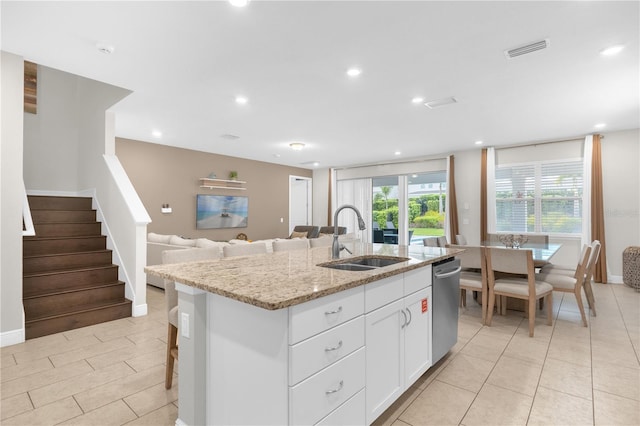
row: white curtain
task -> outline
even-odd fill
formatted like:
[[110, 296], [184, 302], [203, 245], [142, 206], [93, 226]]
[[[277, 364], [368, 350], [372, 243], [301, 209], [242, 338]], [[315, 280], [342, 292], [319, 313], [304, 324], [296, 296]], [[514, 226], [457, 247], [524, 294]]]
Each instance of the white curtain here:
[[347, 233], [355, 233], [357, 238], [366, 243], [371, 242], [372, 238], [371, 226], [372, 222], [372, 180], [368, 178], [366, 179], [361, 179], [341, 180], [337, 181], [336, 194], [336, 204], [334, 205], [332, 214], [334, 214], [337, 208], [345, 204], [352, 204], [359, 210], [365, 222], [367, 229], [363, 231], [359, 230], [357, 218], [356, 214], [350, 210], [343, 210], [338, 217], [338, 225], [347, 227]]
[[[444, 228], [445, 234], [444, 234], [447, 238], [451, 235], [450, 230], [450, 222], [449, 218], [450, 206], [450, 185], [449, 181], [450, 171], [451, 155], [447, 156], [446, 169], [446, 179], [445, 202], [445, 224]], [[456, 241], [449, 241], [450, 244], [456, 244]]]
[[587, 244], [591, 244], [591, 186], [592, 178], [591, 174], [593, 147], [593, 135], [587, 135], [584, 142], [583, 163], [583, 189], [582, 212], [582, 245]]
[[496, 206], [495, 173], [496, 168], [495, 153], [494, 147], [489, 147], [487, 150], [487, 175], [486, 179], [487, 183], [487, 233], [496, 233], [496, 224], [497, 220], [496, 213]]

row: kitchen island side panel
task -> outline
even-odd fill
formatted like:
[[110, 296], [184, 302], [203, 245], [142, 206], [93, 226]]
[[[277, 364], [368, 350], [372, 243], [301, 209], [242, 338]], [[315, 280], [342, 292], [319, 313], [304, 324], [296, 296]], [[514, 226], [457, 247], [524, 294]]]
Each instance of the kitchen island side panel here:
[[207, 424], [232, 425], [281, 425], [288, 424], [288, 309], [270, 311], [214, 294], [209, 293], [207, 300], [208, 319], [207, 390]]

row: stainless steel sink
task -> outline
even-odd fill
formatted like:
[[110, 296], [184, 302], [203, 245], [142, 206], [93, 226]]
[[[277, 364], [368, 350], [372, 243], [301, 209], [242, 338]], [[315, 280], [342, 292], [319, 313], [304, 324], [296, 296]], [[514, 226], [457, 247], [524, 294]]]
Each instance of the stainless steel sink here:
[[318, 264], [318, 266], [335, 269], [353, 271], [366, 271], [384, 267], [409, 260], [410, 259], [402, 257], [380, 256], [359, 256], [361, 257], [348, 258], [341, 261], [329, 262], [328, 263]]
[[318, 265], [325, 267], [335, 269], [351, 271], [365, 271], [367, 270], [378, 269], [374, 266], [370, 266], [357, 264], [347, 263], [337, 263], [339, 264], [325, 265]]

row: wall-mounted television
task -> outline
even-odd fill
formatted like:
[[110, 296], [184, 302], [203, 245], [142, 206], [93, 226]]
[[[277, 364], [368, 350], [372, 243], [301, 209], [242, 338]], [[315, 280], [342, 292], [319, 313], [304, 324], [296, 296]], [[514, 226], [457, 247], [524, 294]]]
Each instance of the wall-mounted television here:
[[244, 196], [227, 196], [217, 195], [197, 194], [196, 216], [196, 229], [240, 228], [247, 227], [248, 219], [248, 197]]

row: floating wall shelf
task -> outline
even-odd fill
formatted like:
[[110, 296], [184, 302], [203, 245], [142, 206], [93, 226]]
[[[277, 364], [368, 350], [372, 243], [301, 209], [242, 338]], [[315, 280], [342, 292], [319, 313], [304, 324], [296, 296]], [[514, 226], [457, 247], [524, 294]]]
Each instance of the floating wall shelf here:
[[235, 180], [216, 179], [205, 178], [200, 178], [200, 188], [217, 189], [244, 190], [247, 189], [241, 185], [247, 184], [245, 181]]

